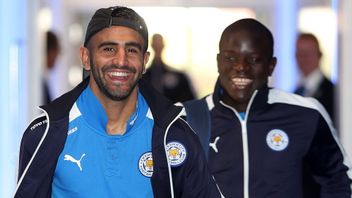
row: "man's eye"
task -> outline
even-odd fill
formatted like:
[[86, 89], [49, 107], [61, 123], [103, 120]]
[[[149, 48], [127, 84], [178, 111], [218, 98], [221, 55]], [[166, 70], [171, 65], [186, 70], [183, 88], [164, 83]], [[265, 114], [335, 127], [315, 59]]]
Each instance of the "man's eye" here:
[[126, 52], [132, 53], [136, 53], [138, 51], [136, 49], [130, 48], [126, 50], [128, 51]]
[[260, 60], [260, 59], [256, 57], [251, 57], [253, 58], [250, 58], [246, 61], [250, 64], [257, 64]]
[[104, 50], [102, 51], [109, 52], [115, 52], [115, 49], [111, 47], [106, 47], [102, 49]]
[[235, 63], [237, 59], [235, 57], [229, 56], [227, 57], [225, 57], [225, 59], [226, 61], [231, 63]]
[[127, 51], [126, 49], [127, 53], [134, 54], [139, 53], [139, 50], [136, 48], [127, 48]]

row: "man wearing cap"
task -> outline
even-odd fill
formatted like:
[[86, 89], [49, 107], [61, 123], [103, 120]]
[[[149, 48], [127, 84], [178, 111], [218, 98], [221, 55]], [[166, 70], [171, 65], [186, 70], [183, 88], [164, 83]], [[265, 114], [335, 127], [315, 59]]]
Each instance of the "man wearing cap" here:
[[145, 70], [145, 66], [149, 57], [147, 50], [148, 42], [148, 32], [144, 20], [132, 9], [124, 7], [101, 8], [94, 14], [88, 26], [84, 43], [80, 50], [81, 60], [85, 69], [91, 74], [80, 84], [72, 90], [47, 105], [39, 107], [44, 112], [28, 126], [22, 138], [20, 151], [18, 183], [14, 197], [54, 197], [190, 197], [220, 197], [220, 193], [206, 165], [204, 155], [198, 139], [184, 120], [180, 118], [183, 108], [175, 106], [162, 96], [157, 94], [141, 77]]

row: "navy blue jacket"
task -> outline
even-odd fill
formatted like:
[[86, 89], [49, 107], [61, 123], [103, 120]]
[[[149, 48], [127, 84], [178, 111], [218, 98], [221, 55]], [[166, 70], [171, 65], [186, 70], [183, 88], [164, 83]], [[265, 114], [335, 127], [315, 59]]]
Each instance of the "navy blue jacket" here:
[[[321, 104], [312, 98], [304, 98], [300, 96], [265, 87], [255, 92], [252, 97], [245, 113], [245, 118], [241, 119], [239, 114], [235, 109], [221, 101], [221, 94], [223, 90], [217, 81], [214, 93], [202, 99], [206, 101], [210, 114], [210, 120], [211, 124], [209, 146], [209, 160], [208, 165], [221, 191], [225, 197], [238, 198], [302, 198], [305, 190], [310, 191], [303, 183], [303, 169], [307, 168], [315, 180], [320, 186], [320, 197], [329, 198], [351, 198], [351, 170], [337, 137], [330, 118]], [[201, 134], [202, 131], [195, 131]], [[202, 121], [202, 125], [207, 124]]]
[[[154, 197], [166, 198], [169, 197], [220, 197], [220, 194], [214, 181], [208, 170], [203, 152], [197, 137], [184, 120], [180, 116], [182, 111], [182, 107], [177, 107], [161, 96], [156, 94], [154, 90], [141, 80], [139, 84], [139, 89], [146, 100], [153, 114], [154, 122], [152, 141], [153, 169], [153, 174], [151, 179]], [[44, 114], [33, 121], [24, 132], [21, 143], [19, 162], [19, 179], [15, 194], [15, 198], [50, 198], [53, 178], [58, 158], [64, 146], [68, 131], [69, 117], [69, 111], [81, 93], [88, 85], [89, 77], [75, 88], [49, 104], [41, 107]], [[183, 144], [187, 150], [187, 157], [185, 162], [181, 166], [175, 167], [171, 167], [166, 155], [166, 144], [171, 141], [177, 141]]]

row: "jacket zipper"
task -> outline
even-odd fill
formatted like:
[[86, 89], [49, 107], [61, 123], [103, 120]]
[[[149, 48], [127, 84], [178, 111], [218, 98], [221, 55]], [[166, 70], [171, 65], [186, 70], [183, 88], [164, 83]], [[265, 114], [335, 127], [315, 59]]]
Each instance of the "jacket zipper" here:
[[184, 110], [182, 109], [179, 113], [170, 123], [167, 127], [166, 130], [164, 137], [164, 149], [166, 156], [168, 168], [170, 186], [171, 194], [171, 198], [174, 198], [174, 194], [173, 181], [172, 176], [171, 167], [168, 156], [167, 149], [166, 144], [167, 146], [166, 141], [167, 135], [172, 124], [182, 115]]
[[247, 124], [247, 120], [250, 108], [257, 93], [256, 89], [252, 95], [247, 107], [245, 114], [245, 118], [243, 120], [241, 117], [237, 111], [237, 110], [221, 101], [220, 102], [222, 105], [232, 110], [240, 121], [241, 125], [242, 138], [243, 152], [243, 182], [244, 198], [249, 198], [249, 160], [248, 143]]

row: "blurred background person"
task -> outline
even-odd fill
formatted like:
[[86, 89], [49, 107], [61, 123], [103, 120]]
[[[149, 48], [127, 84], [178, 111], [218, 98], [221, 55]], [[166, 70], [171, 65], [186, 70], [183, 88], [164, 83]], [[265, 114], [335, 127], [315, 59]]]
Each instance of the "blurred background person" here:
[[46, 53], [45, 72], [43, 82], [42, 100], [42, 104], [46, 104], [50, 102], [54, 99], [50, 88], [49, 77], [49, 72], [54, 68], [57, 58], [60, 53], [61, 49], [58, 37], [55, 33], [51, 31], [47, 31], [46, 34]]
[[179, 71], [177, 71], [166, 65], [162, 58], [162, 54], [164, 47], [164, 40], [162, 34], [154, 34], [152, 37], [152, 41], [151, 46], [155, 53], [154, 58], [150, 67], [149, 67], [144, 75], [144, 77], [147, 81], [151, 83], [154, 88], [167, 97], [174, 103], [178, 102], [182, 102], [194, 99], [195, 95], [191, 82], [187, 76], [187, 75]]
[[[320, 47], [319, 42], [317, 38], [314, 34], [310, 33], [301, 33], [297, 36], [296, 45], [296, 52], [295, 56], [298, 67], [301, 73], [301, 77], [298, 85], [294, 93], [304, 96], [313, 97], [317, 99], [325, 108], [329, 114], [333, 121], [335, 120], [334, 115], [334, 85], [322, 72], [320, 68], [320, 62], [322, 57], [322, 53]], [[311, 198], [315, 197], [319, 197], [320, 186], [314, 181], [313, 177], [307, 174], [303, 174], [303, 186], [310, 186], [310, 189], [305, 189], [305, 196]], [[304, 164], [304, 173], [308, 173], [310, 171], [308, 166]]]
[[328, 112], [334, 121], [334, 85], [322, 72], [320, 68], [320, 61], [322, 57], [322, 52], [321, 52], [318, 40], [314, 34], [308, 33], [300, 33], [297, 38], [296, 45], [296, 61], [300, 71], [302, 75], [295, 93], [304, 96], [314, 97], [321, 102]]

